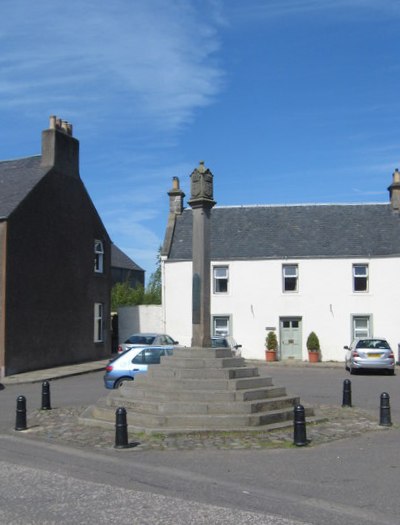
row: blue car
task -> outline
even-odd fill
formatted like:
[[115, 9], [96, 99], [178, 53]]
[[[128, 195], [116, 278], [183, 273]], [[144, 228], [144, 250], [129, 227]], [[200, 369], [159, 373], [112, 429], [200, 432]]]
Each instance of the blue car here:
[[132, 381], [137, 374], [147, 373], [148, 365], [159, 364], [162, 356], [173, 355], [173, 345], [169, 346], [158, 346], [134, 347], [117, 356], [110, 361], [105, 370], [104, 381], [105, 388], [114, 389], [118, 388], [126, 381]]

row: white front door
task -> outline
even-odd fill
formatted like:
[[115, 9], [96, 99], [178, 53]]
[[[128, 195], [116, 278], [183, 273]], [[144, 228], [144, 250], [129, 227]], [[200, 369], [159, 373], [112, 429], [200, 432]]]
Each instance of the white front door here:
[[295, 318], [280, 318], [280, 357], [282, 360], [287, 359], [302, 359], [302, 347], [301, 340], [302, 342], [301, 320], [300, 316]]

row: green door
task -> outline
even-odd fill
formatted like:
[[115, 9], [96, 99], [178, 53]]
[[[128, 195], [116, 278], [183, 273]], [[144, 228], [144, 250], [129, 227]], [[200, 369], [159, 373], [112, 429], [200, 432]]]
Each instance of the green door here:
[[302, 359], [302, 347], [301, 343], [302, 339], [301, 326], [301, 320], [300, 316], [295, 318], [280, 318], [280, 346], [281, 358], [282, 360], [289, 359]]

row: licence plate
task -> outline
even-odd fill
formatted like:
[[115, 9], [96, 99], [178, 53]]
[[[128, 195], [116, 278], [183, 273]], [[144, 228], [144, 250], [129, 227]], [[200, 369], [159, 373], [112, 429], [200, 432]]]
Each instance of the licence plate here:
[[377, 358], [381, 357], [382, 354], [378, 353], [369, 353], [368, 356], [368, 358]]

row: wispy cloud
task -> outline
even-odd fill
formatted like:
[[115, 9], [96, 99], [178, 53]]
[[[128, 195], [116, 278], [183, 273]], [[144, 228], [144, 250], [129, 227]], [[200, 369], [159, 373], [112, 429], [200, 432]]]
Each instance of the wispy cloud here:
[[11, 145], [14, 132], [14, 142], [26, 142], [26, 135], [21, 136], [21, 126], [33, 133], [44, 128], [48, 115], [55, 114], [73, 122], [75, 134], [81, 143], [81, 175], [113, 240], [141, 265], [153, 267], [157, 249], [162, 239], [168, 204], [166, 192], [172, 177], [190, 171], [175, 161], [170, 162], [167, 151], [175, 146], [180, 135], [196, 117], [198, 111], [214, 102], [224, 87], [224, 71], [218, 61], [220, 44], [217, 27], [223, 22], [219, 0], [188, 1], [184, 0], [73, 0], [42, 0], [35, 2], [28, 0], [2, 0], [0, 27], [0, 113], [2, 120], [10, 122], [7, 139]]
[[280, 17], [284, 16], [313, 15], [320, 13], [333, 14], [339, 14], [342, 16], [352, 16], [356, 13], [370, 11], [400, 15], [400, 6], [398, 0], [270, 0], [266, 2], [262, 0], [251, 2], [250, 6], [241, 2], [235, 5], [233, 13], [245, 20], [247, 19], [256, 20]]
[[62, 2], [55, 0], [43, 0], [34, 4], [25, 0], [15, 1], [3, 0], [2, 5], [2, 18], [0, 30], [0, 43], [2, 50], [0, 61], [0, 107], [22, 107], [34, 104], [38, 112], [50, 106], [68, 106], [67, 93], [70, 98], [70, 107], [75, 109], [78, 103], [83, 113], [94, 106], [106, 113], [118, 107], [121, 118], [136, 118], [164, 129], [177, 129], [191, 120], [196, 109], [209, 105], [222, 86], [223, 74], [214, 59], [219, 43], [212, 21], [185, 1], [173, 0], [166, 3], [161, 0], [135, 1], [116, 0], [109, 2], [91, 0]]

